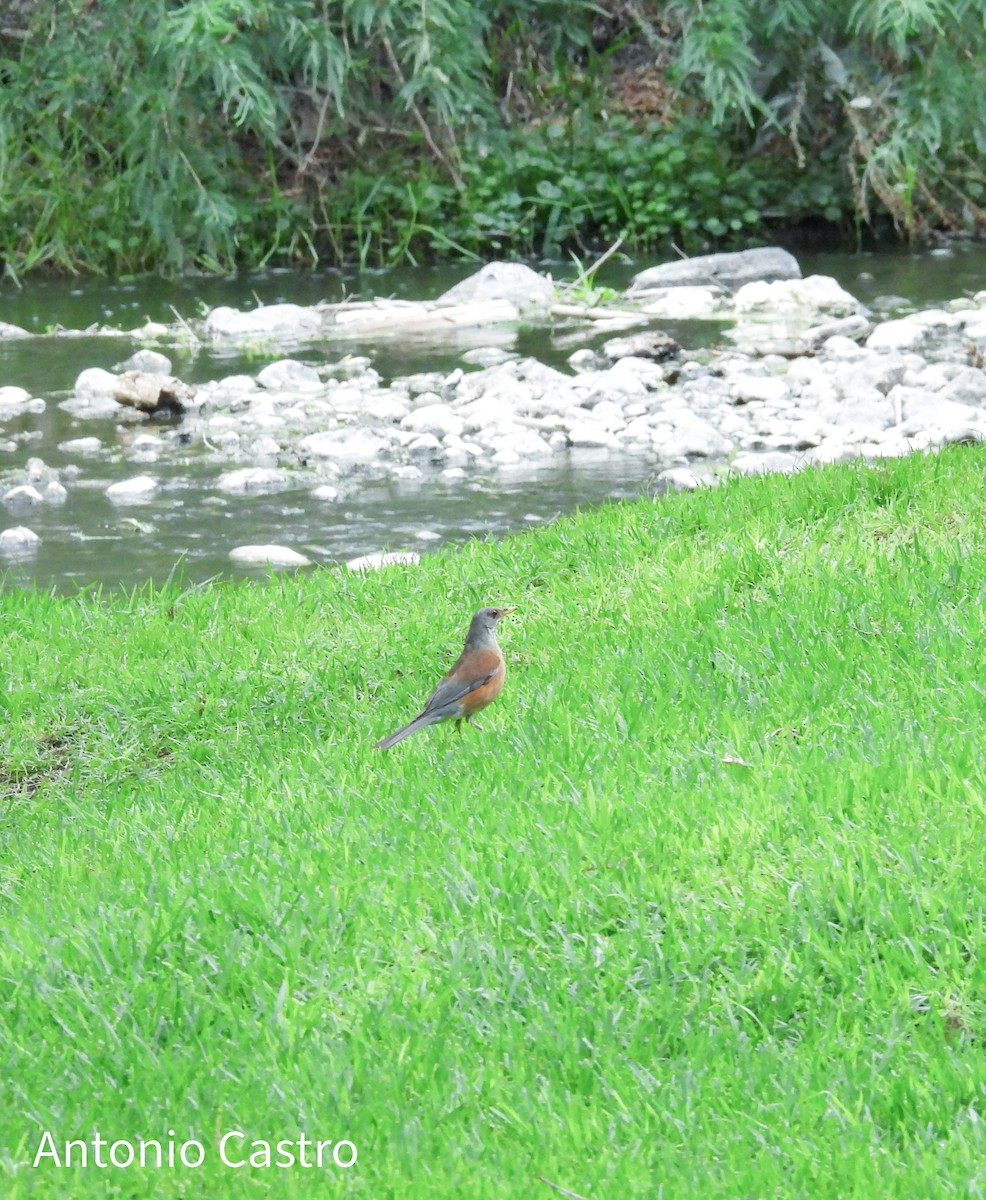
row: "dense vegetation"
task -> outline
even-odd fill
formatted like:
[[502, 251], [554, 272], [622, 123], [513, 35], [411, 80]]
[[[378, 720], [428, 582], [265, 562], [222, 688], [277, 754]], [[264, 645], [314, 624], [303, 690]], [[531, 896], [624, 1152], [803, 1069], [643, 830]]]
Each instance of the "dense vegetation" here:
[[0, 255], [9, 274], [39, 267], [125, 271], [322, 260], [385, 263], [448, 255], [549, 254], [606, 245], [620, 235], [636, 250], [687, 249], [763, 234], [768, 224], [814, 217], [849, 225], [892, 223], [903, 235], [984, 225], [986, 96], [980, 80], [986, 37], [980, 0], [847, 0], [816, 6], [797, 0], [707, 0], [702, 4], [644, 0], [221, 0], [10, 0], [0, 5]]
[[[611, 1200], [776, 1197], [828, 1200], [978, 1196], [985, 1183], [982, 1112], [986, 1106], [986, 892], [981, 855], [986, 824], [986, 555], [982, 450], [960, 446], [939, 455], [738, 481], [702, 494], [607, 507], [519, 536], [428, 556], [419, 566], [358, 577], [330, 569], [264, 586], [213, 586], [103, 598], [0, 591], [6, 654], [0, 708], [0, 1191], [6, 1199], [344, 1196], [371, 1200], [549, 1200], [559, 1192]], [[506, 691], [478, 731], [434, 728], [383, 754], [371, 743], [408, 717], [459, 648], [468, 614], [489, 600], [518, 604], [500, 635], [509, 663]], [[44, 1129], [62, 1139], [200, 1139], [208, 1152], [202, 1169], [31, 1167]], [[252, 1139], [349, 1138], [360, 1152], [352, 1171], [224, 1169], [215, 1142], [232, 1129]]]

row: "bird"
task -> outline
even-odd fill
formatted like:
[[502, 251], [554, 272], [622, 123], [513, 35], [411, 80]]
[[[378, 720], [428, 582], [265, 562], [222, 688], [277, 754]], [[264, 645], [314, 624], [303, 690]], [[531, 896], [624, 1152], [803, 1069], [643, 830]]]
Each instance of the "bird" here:
[[434, 690], [422, 709], [410, 722], [375, 744], [376, 749], [389, 749], [407, 737], [428, 726], [454, 719], [458, 733], [464, 720], [483, 730], [473, 718], [475, 714], [495, 700], [502, 690], [505, 676], [505, 662], [496, 637], [496, 626], [501, 618], [516, 611], [516, 606], [506, 607], [483, 607], [472, 618], [462, 654]]

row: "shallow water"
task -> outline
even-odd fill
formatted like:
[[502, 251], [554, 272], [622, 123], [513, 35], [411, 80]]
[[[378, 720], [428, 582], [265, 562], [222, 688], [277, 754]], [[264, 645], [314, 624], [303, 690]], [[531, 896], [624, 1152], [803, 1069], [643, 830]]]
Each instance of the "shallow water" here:
[[[272, 496], [223, 497], [211, 487], [220, 469], [204, 450], [191, 448], [179, 463], [162, 459], [146, 466], [129, 455], [113, 421], [77, 420], [57, 408], [82, 368], [113, 368], [137, 347], [131, 340], [104, 336], [0, 341], [0, 386], [14, 384], [48, 400], [47, 412], [0, 424], [0, 440], [28, 431], [32, 438], [0, 453], [0, 480], [35, 455], [56, 468], [76, 464], [82, 469], [63, 507], [0, 512], [1, 527], [25, 523], [43, 538], [38, 555], [9, 565], [3, 578], [9, 586], [41, 585], [73, 590], [85, 585], [128, 586], [164, 578], [177, 569], [190, 582], [214, 576], [252, 574], [229, 563], [228, 549], [247, 543], [283, 543], [299, 549], [317, 561], [334, 562], [376, 550], [409, 547], [422, 550], [480, 535], [518, 529], [592, 503], [635, 495], [650, 487], [656, 468], [648, 460], [629, 457], [618, 462], [592, 454], [562, 457], [550, 467], [450, 483], [429, 477], [414, 483], [368, 482], [333, 504], [313, 500], [306, 487]], [[230, 279], [190, 278], [175, 282], [149, 278], [132, 281], [31, 281], [21, 289], [0, 285], [0, 318], [39, 334], [58, 326], [80, 330], [97, 323], [122, 328], [139, 326], [147, 319], [170, 322], [221, 304], [249, 308], [257, 303], [339, 301], [345, 296], [431, 299], [476, 268], [460, 266], [349, 275], [334, 271], [273, 271]], [[829, 274], [879, 314], [927, 306], [986, 288], [986, 246], [957, 246], [946, 253], [898, 249], [866, 253], [799, 253], [803, 272]], [[422, 370], [449, 369], [457, 364], [459, 350], [370, 344], [346, 346], [350, 353], [367, 354], [385, 379]], [[167, 350], [177, 375], [193, 384], [241, 371], [253, 374], [276, 355], [245, 355], [202, 349]], [[145, 471], [161, 479], [164, 489], [152, 504], [120, 508], [104, 497], [106, 485]], [[574, 347], [543, 332], [521, 335], [514, 348], [560, 367]], [[108, 457], [67, 456], [56, 447], [64, 439], [92, 435], [121, 448]], [[667, 328], [687, 349], [716, 340], [718, 326], [689, 322]], [[645, 263], [606, 265], [597, 282], [620, 289]], [[340, 358], [339, 346], [291, 352], [291, 356], [316, 363]], [[572, 278], [577, 272], [569, 265], [548, 266], [556, 278]]]

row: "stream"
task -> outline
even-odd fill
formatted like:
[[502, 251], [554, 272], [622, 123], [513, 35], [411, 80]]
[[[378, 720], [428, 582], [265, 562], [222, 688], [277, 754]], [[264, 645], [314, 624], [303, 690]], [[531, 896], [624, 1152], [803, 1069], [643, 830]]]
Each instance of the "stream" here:
[[[138, 346], [127, 338], [88, 336], [0, 340], [0, 386], [17, 385], [46, 400], [46, 412], [0, 422], [0, 479], [37, 457], [53, 468], [80, 467], [65, 504], [21, 512], [0, 511], [0, 528], [27, 523], [43, 540], [36, 555], [4, 565], [4, 586], [39, 586], [71, 592], [90, 585], [128, 588], [177, 573], [189, 584], [213, 577], [262, 576], [266, 571], [233, 566], [227, 555], [234, 545], [286, 543], [320, 562], [337, 562], [379, 550], [428, 549], [474, 537], [524, 528], [581, 507], [640, 494], [653, 486], [655, 465], [642, 459], [566, 453], [544, 466], [452, 481], [428, 476], [418, 481], [368, 480], [333, 504], [315, 500], [306, 486], [274, 495], [224, 496], [213, 489], [217, 468], [200, 447], [190, 447], [187, 455], [146, 468], [127, 442], [151, 425], [131, 425], [119, 436], [112, 421], [78, 420], [57, 408], [84, 367], [114, 368]], [[124, 329], [152, 320], [170, 323], [222, 304], [242, 308], [285, 301], [300, 304], [380, 296], [427, 300], [475, 271], [475, 263], [456, 266], [351, 274], [334, 271], [270, 271], [232, 278], [196, 277], [179, 280], [29, 280], [21, 289], [6, 281], [0, 288], [0, 319], [41, 335], [57, 327], [83, 329], [97, 323]], [[862, 254], [796, 252], [804, 274], [828, 274], [880, 316], [894, 315], [986, 289], [986, 246], [960, 244], [945, 250], [892, 249]], [[167, 351], [177, 377], [194, 384], [241, 372], [253, 375], [275, 357], [202, 347]], [[350, 353], [367, 355], [385, 381], [420, 371], [448, 371], [459, 365], [459, 351], [376, 343], [351, 345]], [[162, 481], [162, 492], [152, 504], [122, 510], [105, 497], [106, 486], [149, 469]], [[573, 345], [557, 345], [549, 332], [521, 334], [513, 348], [562, 369]], [[684, 321], [664, 326], [688, 351], [720, 337], [719, 325]], [[606, 264], [596, 282], [620, 290], [648, 262]], [[90, 457], [58, 449], [64, 440], [95, 435], [114, 450]], [[331, 348], [291, 352], [291, 357], [317, 365], [341, 356]], [[568, 264], [539, 265], [559, 279], [574, 279], [579, 270]], [[591, 329], [581, 344], [594, 345]], [[7, 438], [29, 434], [14, 445]]]

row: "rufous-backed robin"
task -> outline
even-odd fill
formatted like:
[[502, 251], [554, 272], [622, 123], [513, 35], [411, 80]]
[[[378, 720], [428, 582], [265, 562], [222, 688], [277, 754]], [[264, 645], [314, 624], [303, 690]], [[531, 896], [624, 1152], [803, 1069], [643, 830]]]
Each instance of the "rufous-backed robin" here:
[[479, 610], [472, 619], [462, 654], [438, 685], [418, 715], [406, 725], [376, 743], [376, 748], [388, 749], [417, 731], [431, 725], [454, 719], [458, 731], [465, 720], [481, 728], [473, 719], [474, 715], [493, 701], [502, 691], [505, 675], [505, 662], [496, 637], [496, 625], [502, 617], [515, 611], [515, 607], [486, 607]]

